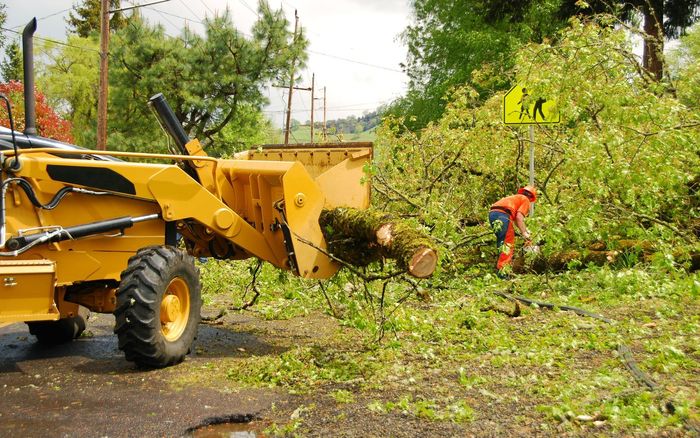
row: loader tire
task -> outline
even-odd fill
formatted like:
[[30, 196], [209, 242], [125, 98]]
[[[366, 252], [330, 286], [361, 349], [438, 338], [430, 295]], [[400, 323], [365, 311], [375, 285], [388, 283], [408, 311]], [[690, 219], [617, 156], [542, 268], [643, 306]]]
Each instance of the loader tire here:
[[56, 321], [47, 321], [27, 322], [30, 334], [34, 335], [39, 343], [47, 346], [60, 344], [69, 342], [77, 338], [83, 333], [86, 328], [86, 321], [90, 312], [86, 308], [80, 307], [79, 314], [73, 317], [64, 318]]
[[200, 321], [201, 297], [201, 289], [198, 270], [191, 256], [182, 251], [170, 246], [160, 246], [141, 249], [129, 259], [128, 266], [121, 274], [121, 281], [117, 293], [117, 305], [114, 314], [116, 319], [114, 332], [118, 335], [118, 347], [125, 352], [126, 360], [135, 362], [138, 366], [150, 368], [161, 368], [176, 364], [183, 360], [196, 336], [198, 325]]

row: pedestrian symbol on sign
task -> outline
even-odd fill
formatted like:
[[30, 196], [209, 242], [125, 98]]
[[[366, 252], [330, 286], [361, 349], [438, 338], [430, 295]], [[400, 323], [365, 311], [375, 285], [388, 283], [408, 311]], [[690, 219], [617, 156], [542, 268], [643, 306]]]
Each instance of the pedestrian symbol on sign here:
[[560, 123], [560, 115], [556, 103], [543, 96], [539, 96], [526, 88], [516, 85], [508, 91], [504, 97], [504, 123], [509, 124], [541, 124]]

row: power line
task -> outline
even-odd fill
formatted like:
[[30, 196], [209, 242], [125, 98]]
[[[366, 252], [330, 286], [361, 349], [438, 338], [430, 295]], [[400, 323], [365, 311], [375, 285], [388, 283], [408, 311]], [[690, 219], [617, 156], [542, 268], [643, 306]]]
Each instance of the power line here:
[[[307, 49], [308, 52], [344, 61], [375, 68], [398, 73], [404, 73], [403, 71], [388, 67], [343, 57]], [[147, 7], [147, 9], [177, 18], [198, 23], [203, 25], [207, 24], [203, 21], [199, 21], [189, 18], [151, 7]], [[236, 29], [238, 33], [252, 39], [252, 35]], [[167, 20], [172, 25], [177, 28], [171, 21]], [[252, 10], [249, 6], [248, 8]]]
[[162, 3], [170, 2], [172, 0], [160, 0], [145, 4], [134, 5], [132, 1], [132, 6], [113, 10], [109, 10], [109, 13], [112, 13], [136, 9]]
[[[73, 8], [68, 8], [45, 16], [40, 18], [37, 18], [37, 21], [41, 21], [48, 18], [70, 11]], [[10, 27], [15, 29], [18, 28], [25, 26], [25, 24], [19, 24], [21, 25], [12, 26]]]
[[202, 21], [199, 17], [187, 4], [184, 0], [179, 0], [182, 5], [201, 23]]
[[200, 0], [200, 1], [205, 8], [213, 15], [215, 15], [215, 12], [202, 0]]
[[169, 20], [165, 14], [159, 10], [153, 9], [154, 10], [159, 13], [164, 20], [166, 21], [175, 28], [177, 29], [178, 27], [176, 24]]
[[[181, 19], [187, 21], [193, 22], [204, 25], [206, 24], [205, 21], [198, 20], [194, 20], [191, 18], [182, 16], [165, 11], [152, 7], [147, 7], [147, 9], [160, 13], [162, 15], [166, 15]], [[165, 21], [167, 21], [176, 28], [178, 27], [178, 26], [168, 20]]]
[[401, 70], [388, 67], [356, 60], [329, 54], [312, 50], [308, 50], [308, 52], [340, 60], [353, 63], [367, 66], [393, 72], [400, 73], [405, 73]]
[[257, 11], [252, 8], [245, 0], [239, 0], [240, 4], [241, 3], [249, 10], [259, 18], [260, 18], [260, 16]]
[[[34, 38], [44, 41], [53, 43], [59, 45], [78, 49], [86, 51], [96, 52], [99, 53], [100, 51], [95, 49], [86, 47], [78, 46], [73, 45], [59, 41], [47, 38], [34, 35]], [[21, 35], [21, 32], [20, 32], [2, 27], [0, 27], [0, 31], [9, 32], [16, 34]]]

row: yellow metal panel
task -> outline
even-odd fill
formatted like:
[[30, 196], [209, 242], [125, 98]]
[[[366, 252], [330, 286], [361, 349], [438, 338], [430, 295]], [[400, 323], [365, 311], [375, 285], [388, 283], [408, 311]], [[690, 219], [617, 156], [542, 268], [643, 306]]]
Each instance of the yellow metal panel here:
[[326, 244], [318, 220], [325, 201], [323, 194], [318, 186], [312, 179], [301, 164], [295, 163], [284, 176], [283, 181], [287, 221], [293, 234], [293, 243], [300, 276], [307, 278], [329, 278], [338, 271], [339, 266], [318, 249], [326, 250]]
[[44, 320], [58, 320], [60, 315], [54, 301], [55, 277], [55, 262], [46, 260], [16, 261], [1, 260], [0, 265], [0, 322], [14, 322]]
[[[197, 160], [192, 162], [198, 177], [202, 185], [208, 190], [213, 193], [218, 193], [219, 191], [216, 186], [217, 180], [216, 182], [215, 175], [216, 163], [208, 160]], [[193, 139], [186, 144], [185, 146], [190, 156], [197, 157], [208, 157], [206, 153], [197, 139]]]
[[274, 145], [268, 145], [242, 153], [237, 154], [236, 158], [240, 160], [256, 160], [299, 161], [320, 186], [325, 198], [324, 208], [333, 208], [343, 206], [364, 209], [370, 206], [370, 182], [369, 177], [365, 172], [365, 166], [372, 161], [373, 145], [369, 142], [355, 142], [336, 144], [311, 144], [295, 145], [291, 147], [281, 147]]
[[[56, 260], [56, 274], [58, 285], [65, 285], [80, 281], [107, 279], [119, 280], [121, 271], [126, 267], [128, 258], [140, 248], [164, 243], [164, 221], [154, 220], [136, 224], [131, 228], [125, 229], [123, 237], [116, 232], [106, 235], [99, 235], [47, 245], [39, 245], [16, 258], [25, 260], [38, 259]], [[20, 230], [59, 225], [66, 227], [129, 215], [134, 216], [141, 216], [160, 212], [160, 207], [154, 202], [111, 196], [94, 196], [76, 193], [70, 193], [54, 210], [41, 210], [34, 208], [24, 192], [12, 187], [6, 199], [7, 203], [7, 237], [18, 235]], [[65, 185], [51, 181], [27, 176], [41, 201], [46, 202]], [[18, 203], [13, 202], [14, 194], [17, 194]]]
[[[201, 186], [192, 182], [183, 181], [180, 175], [184, 173], [179, 169], [172, 166], [164, 169], [152, 177], [148, 184], [150, 190], [161, 206], [164, 218], [170, 221], [192, 218], [211, 228], [214, 232], [227, 238], [250, 253], [283, 268], [283, 261], [276, 258], [262, 235], [235, 212], [228, 207]], [[227, 228], [217, 226], [217, 219], [223, 216], [230, 216], [230, 224]]]
[[346, 159], [323, 173], [315, 179], [325, 196], [325, 203], [324, 207], [328, 209], [340, 207], [351, 207], [361, 209], [369, 208], [370, 204], [370, 185], [369, 178], [365, 172], [364, 167], [367, 162], [364, 155], [356, 159], [350, 158]]
[[286, 162], [273, 162], [228, 160], [223, 162], [221, 166], [222, 172], [228, 179], [235, 195], [235, 202], [228, 205], [235, 210], [243, 219], [257, 230], [265, 240], [277, 259], [281, 261], [279, 266], [289, 269], [283, 234], [277, 225], [284, 221], [274, 207], [275, 203], [283, 201], [282, 177], [294, 163]]
[[[93, 275], [99, 272], [103, 264], [88, 253], [81, 251], [42, 251], [34, 250], [22, 255], [21, 258], [29, 260], [43, 258], [53, 260], [56, 264], [56, 282], [58, 286], [70, 284], [76, 281], [86, 281], [94, 279], [98, 279], [113, 278], [109, 276], [104, 276], [105, 272], [100, 272], [101, 275], [93, 277]], [[126, 265], [119, 264], [119, 271], [123, 270]], [[126, 256], [122, 254], [122, 259]]]

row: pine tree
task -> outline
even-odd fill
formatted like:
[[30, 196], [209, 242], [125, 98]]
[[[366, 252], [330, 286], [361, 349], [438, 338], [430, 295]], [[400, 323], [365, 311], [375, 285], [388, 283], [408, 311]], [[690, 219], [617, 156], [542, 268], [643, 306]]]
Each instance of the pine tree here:
[[[74, 6], [73, 10], [69, 12], [69, 17], [66, 21], [69, 26], [69, 31], [85, 38], [94, 32], [100, 33], [100, 24], [101, 4], [100, 0], [83, 0], [82, 4]], [[110, 30], [115, 31], [122, 28], [126, 25], [126, 21], [121, 12], [116, 12], [110, 15]], [[110, 9], [120, 9], [120, 0], [110, 0]]]
[[[6, 7], [4, 3], [0, 3], [0, 27], [4, 26], [7, 16], [7, 14], [5, 10]], [[0, 32], [0, 48], [2, 48], [4, 44], [5, 38], [4, 32]]]
[[6, 58], [0, 62], [0, 73], [2, 76], [4, 82], [15, 81], [21, 81], [23, 73], [22, 58], [22, 54], [19, 45], [15, 40], [6, 48]]

